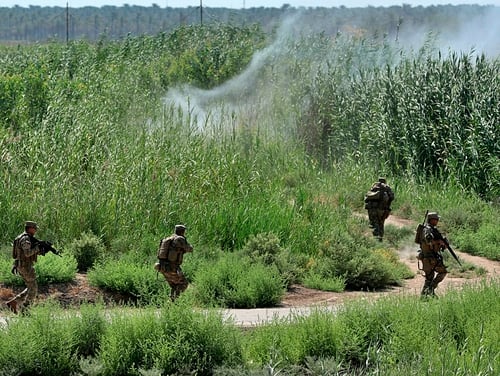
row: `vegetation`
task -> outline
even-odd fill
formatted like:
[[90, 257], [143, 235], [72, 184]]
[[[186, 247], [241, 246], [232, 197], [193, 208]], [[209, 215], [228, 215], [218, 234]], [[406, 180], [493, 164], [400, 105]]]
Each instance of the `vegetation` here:
[[242, 9], [212, 8], [205, 5], [201, 12], [199, 7], [174, 8], [168, 7], [163, 8], [156, 4], [146, 7], [125, 5], [119, 7], [113, 6], [72, 8], [69, 2], [69, 8], [55, 6], [51, 7], [30, 6], [26, 8], [15, 6], [11, 8], [0, 7], [0, 41], [7, 43], [44, 42], [48, 40], [62, 41], [83, 39], [97, 42], [104, 34], [113, 39], [122, 38], [128, 36], [155, 35], [161, 32], [169, 33], [181, 26], [199, 24], [208, 25], [229, 23], [240, 27], [258, 23], [267, 32], [271, 32], [282, 19], [291, 13], [299, 11], [303, 14], [307, 27], [331, 36], [339, 32], [350, 32], [381, 37], [387, 34], [391, 40], [415, 36], [413, 30], [431, 30], [447, 35], [456, 35], [460, 33], [460, 26], [466, 24], [473, 25], [479, 35], [485, 38], [488, 32], [487, 24], [497, 19], [500, 11], [500, 7], [472, 5], [443, 5], [427, 7], [413, 7], [407, 3], [400, 6], [353, 8], [348, 6], [334, 7], [304, 7], [294, 8], [285, 4], [282, 8], [263, 7]]
[[[497, 56], [434, 53], [431, 40], [419, 51], [406, 50], [383, 39], [366, 38], [356, 32], [347, 35], [295, 34], [293, 21], [267, 34], [258, 26], [207, 25], [182, 27], [172, 32], [113, 40], [61, 42], [1, 48], [0, 83], [0, 217], [1, 258], [1, 283], [15, 285], [21, 281], [11, 274], [11, 242], [28, 218], [40, 223], [39, 237], [52, 241], [64, 256], [41, 256], [37, 266], [40, 284], [72, 280], [77, 270], [87, 273], [92, 285], [133, 296], [138, 305], [132, 314], [124, 306], [106, 316], [100, 306], [83, 306], [78, 316], [65, 313], [52, 304], [35, 307], [24, 320], [10, 319], [0, 329], [0, 373], [33, 374], [124, 374], [189, 372], [225, 374], [224, 367], [243, 372], [317, 372], [325, 366], [342, 374], [431, 374], [439, 363], [467, 374], [493, 374], [498, 367], [498, 281], [429, 302], [410, 298], [347, 308], [336, 316], [323, 311], [288, 323], [277, 323], [244, 335], [216, 315], [193, 311], [193, 307], [257, 307], [277, 305], [286, 288], [295, 282], [338, 292], [344, 288], [375, 289], [397, 284], [413, 274], [399, 261], [395, 251], [413, 240], [413, 230], [388, 227], [382, 244], [367, 233], [367, 220], [362, 217], [364, 192], [380, 173], [385, 173], [397, 196], [392, 213], [420, 222], [426, 209], [438, 210], [442, 216], [441, 228], [460, 250], [499, 260], [499, 169], [500, 65]], [[191, 286], [176, 304], [165, 303], [166, 285], [153, 270], [159, 240], [169, 234], [177, 223], [188, 224], [188, 239], [195, 247], [182, 266]]]
[[159, 309], [114, 309], [106, 312], [101, 305], [83, 305], [77, 314], [62, 310], [52, 303], [35, 307], [23, 319], [10, 319], [0, 329], [0, 373], [7, 374], [58, 375], [63, 374], [99, 375], [120, 374], [125, 375], [160, 374], [179, 375], [192, 372], [201, 375], [376, 375], [419, 374], [442, 375], [496, 375], [500, 366], [498, 326], [500, 322], [499, 282], [494, 280], [489, 284], [470, 286], [460, 291], [451, 291], [438, 300], [420, 300], [410, 296], [391, 297], [370, 304], [351, 302], [335, 313], [319, 308], [307, 317], [293, 317], [257, 327], [250, 331], [240, 331], [216, 311], [196, 312], [184, 295], [177, 304], [167, 303]]
[[[69, 268], [63, 279], [72, 274], [73, 255], [79, 271], [88, 271], [92, 284], [135, 296], [142, 303], [152, 302], [164, 285], [152, 281], [157, 242], [179, 222], [188, 223], [190, 240], [197, 248], [185, 272], [191, 282], [224, 286], [222, 291], [197, 291], [201, 304], [239, 306], [271, 305], [277, 302], [283, 287], [297, 282], [330, 290], [376, 288], [398, 283], [412, 274], [389, 255], [413, 233], [389, 228], [386, 243], [381, 246], [364, 234], [367, 222], [351, 215], [362, 210], [362, 195], [380, 171], [386, 172], [398, 195], [393, 212], [418, 221], [427, 208], [434, 208], [443, 214], [445, 230], [461, 249], [498, 259], [498, 243], [489, 230], [498, 227], [498, 120], [500, 76], [498, 60], [466, 55], [434, 56], [432, 48], [415, 53], [355, 36], [296, 35], [286, 25], [268, 38], [258, 27], [200, 26], [182, 27], [172, 33], [113, 41], [60, 43], [13, 48], [5, 47], [0, 79], [3, 88], [0, 124], [2, 151], [2, 198], [0, 215], [11, 220], [0, 223], [4, 244], [16, 236], [25, 218], [36, 218], [44, 230], [43, 236], [65, 251]], [[231, 252], [239, 255], [243, 267], [253, 267], [248, 280], [229, 279], [228, 272], [237, 267]], [[203, 88], [214, 87], [230, 77], [234, 78], [215, 89], [202, 91], [173, 85], [187, 82]], [[458, 209], [455, 202], [464, 202], [469, 211]], [[12, 275], [2, 280], [12, 283]]]

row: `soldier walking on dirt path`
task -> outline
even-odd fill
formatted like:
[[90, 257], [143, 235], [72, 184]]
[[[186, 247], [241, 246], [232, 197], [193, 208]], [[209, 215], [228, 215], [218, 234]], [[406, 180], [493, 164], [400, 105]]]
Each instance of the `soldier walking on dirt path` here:
[[184, 254], [193, 251], [193, 247], [187, 242], [185, 235], [186, 227], [183, 225], [175, 225], [175, 233], [169, 237], [161, 240], [158, 252], [158, 261], [155, 265], [155, 269], [163, 275], [168, 283], [171, 289], [170, 297], [173, 302], [180, 294], [188, 288], [188, 282], [181, 269]]
[[373, 230], [373, 235], [381, 241], [384, 235], [384, 224], [390, 213], [391, 209], [391, 204], [395, 197], [394, 193], [391, 188], [386, 182], [385, 177], [379, 177], [378, 181], [372, 185], [370, 189], [366, 194], [364, 199], [365, 205], [365, 210], [367, 208], [370, 225]]
[[38, 292], [38, 288], [34, 266], [37, 261], [38, 255], [42, 253], [34, 237], [38, 229], [37, 223], [32, 221], [25, 221], [25, 231], [14, 239], [13, 252], [14, 264], [11, 270], [13, 274], [19, 274], [25, 283], [26, 288], [20, 293], [6, 303], [12, 312], [17, 313], [26, 309], [33, 302], [36, 297]]
[[418, 258], [422, 263], [422, 269], [425, 276], [425, 280], [423, 288], [421, 292], [421, 296], [435, 296], [435, 290], [440, 282], [444, 279], [447, 273], [447, 270], [443, 262], [442, 250], [446, 248], [446, 245], [440, 232], [436, 227], [441, 217], [435, 212], [429, 212], [420, 237], [420, 249], [418, 254]]

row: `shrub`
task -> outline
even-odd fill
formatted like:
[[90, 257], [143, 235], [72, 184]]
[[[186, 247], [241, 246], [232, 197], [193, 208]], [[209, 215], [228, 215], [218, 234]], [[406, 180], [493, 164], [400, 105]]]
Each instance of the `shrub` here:
[[394, 274], [394, 269], [390, 261], [373, 253], [362, 245], [357, 243], [346, 234], [342, 234], [340, 239], [329, 242], [322, 247], [318, 261], [311, 268], [311, 272], [329, 278], [336, 276], [345, 278], [346, 288], [357, 289], [374, 289], [383, 287], [389, 284], [397, 283], [400, 276]]
[[[74, 257], [66, 254], [62, 257], [57, 256], [49, 252], [46, 256], [38, 257], [38, 261], [35, 265], [35, 269], [37, 276], [37, 281], [39, 285], [44, 285], [52, 283], [64, 283], [74, 280], [77, 269], [76, 261]], [[21, 286], [25, 283], [20, 276], [14, 275], [10, 272], [13, 262], [12, 258], [0, 257], [0, 282], [4, 283], [7, 285]]]
[[85, 232], [81, 234], [79, 239], [77, 239], [70, 244], [68, 248], [69, 253], [73, 255], [77, 261], [78, 271], [82, 272], [86, 271], [93, 266], [96, 260], [103, 255], [105, 248], [100, 238], [92, 233]]
[[193, 296], [203, 304], [209, 306], [219, 306], [237, 308], [250, 308], [274, 306], [279, 303], [284, 293], [283, 281], [276, 267], [264, 265], [260, 263], [253, 263], [247, 258], [242, 258], [235, 254], [228, 254], [214, 264], [202, 267], [195, 276], [194, 283], [195, 291]]
[[208, 375], [212, 369], [223, 364], [230, 365], [241, 361], [241, 347], [235, 327], [225, 326], [220, 314], [195, 312], [192, 308], [179, 301], [164, 307], [160, 314], [152, 310], [147, 310], [133, 316], [118, 314], [112, 316], [112, 321], [103, 337], [99, 355], [99, 362], [103, 368], [103, 375], [120, 375], [137, 374], [139, 369], [152, 370], [161, 370], [163, 374], [193, 374]]
[[456, 240], [457, 246], [463, 251], [476, 255], [486, 257], [492, 260], [500, 261], [500, 233], [498, 230], [498, 223], [486, 223], [481, 225], [478, 230], [474, 232], [466, 231], [460, 232], [455, 236], [453, 240]]
[[342, 276], [338, 276], [326, 277], [316, 273], [311, 272], [304, 277], [303, 284], [304, 286], [309, 288], [321, 290], [325, 291], [340, 292], [344, 291], [345, 287], [345, 280]]
[[251, 236], [241, 251], [244, 256], [248, 256], [253, 262], [276, 266], [287, 287], [299, 281], [304, 271], [305, 255], [301, 256], [292, 254], [287, 250], [281, 247], [279, 238], [274, 233], [262, 233], [255, 236]]
[[109, 260], [99, 263], [88, 272], [88, 280], [92, 285], [122, 294], [126, 297], [129, 297], [141, 303], [151, 303], [168, 295], [165, 290], [169, 286], [165, 284], [163, 277], [160, 280], [152, 264], [146, 263], [140, 264], [134, 261], [132, 257], [125, 256], [117, 260]]
[[29, 317], [25, 317], [21, 320], [12, 320], [6, 329], [0, 332], [0, 374], [10, 375], [14, 374], [25, 375], [46, 375], [50, 376], [69, 375], [76, 371], [78, 366], [78, 359], [76, 355], [74, 332], [70, 330], [69, 322], [56, 316], [59, 308], [52, 303], [46, 303], [31, 308]]
[[77, 263], [74, 257], [70, 255], [64, 255], [62, 258], [52, 254], [47, 254], [46, 256], [39, 258], [37, 263], [35, 265], [35, 269], [37, 272], [37, 279], [39, 284], [43, 285], [53, 283], [63, 283], [72, 281], [75, 277], [77, 269]]

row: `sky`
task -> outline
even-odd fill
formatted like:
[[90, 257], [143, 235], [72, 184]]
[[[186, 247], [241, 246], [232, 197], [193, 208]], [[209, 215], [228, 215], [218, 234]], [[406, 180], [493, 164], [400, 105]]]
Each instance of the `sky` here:
[[66, 4], [73, 8], [77, 8], [87, 6], [101, 7], [106, 5], [117, 6], [121, 6], [125, 4], [149, 7], [154, 3], [162, 8], [169, 7], [182, 8], [192, 6], [199, 6], [200, 2], [205, 7], [219, 7], [240, 9], [242, 8], [265, 7], [280, 7], [284, 4], [288, 4], [294, 7], [338, 7], [343, 5], [347, 7], [386, 6], [408, 4], [412, 6], [424, 6], [454, 4], [452, 5], [467, 4], [491, 5], [500, 6], [500, 0], [418, 0], [414, 1], [408, 0], [399, 1], [395, 0], [290, 0], [181, 0], [2, 0], [0, 7], [12, 7], [17, 5], [21, 7], [38, 6], [51, 6], [66, 7]]

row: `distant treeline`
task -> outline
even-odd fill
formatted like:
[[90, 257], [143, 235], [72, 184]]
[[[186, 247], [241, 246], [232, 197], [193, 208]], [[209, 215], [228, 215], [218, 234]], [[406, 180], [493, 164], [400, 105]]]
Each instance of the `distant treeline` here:
[[409, 5], [385, 7], [347, 8], [300, 7], [295, 8], [285, 5], [280, 8], [257, 8], [241, 9], [188, 7], [184, 8], [162, 8], [154, 4], [149, 7], [133, 6], [125, 5], [121, 7], [112, 6], [75, 8], [31, 6], [27, 8], [17, 6], [10, 8], [0, 7], [0, 43], [19, 43], [42, 42], [53, 40], [61, 41], [82, 39], [97, 40], [103, 36], [114, 39], [130, 35], [153, 35], [163, 32], [169, 32], [182, 25], [205, 23], [228, 23], [239, 26], [257, 23], [266, 31], [272, 31], [283, 17], [291, 12], [302, 11], [308, 25], [321, 25], [321, 31], [331, 35], [346, 31], [377, 36], [388, 36], [396, 38], [402, 30], [427, 30], [453, 32], [465, 23], [474, 20], [481, 24], [482, 19], [500, 19], [500, 7], [474, 5], [414, 7]]

